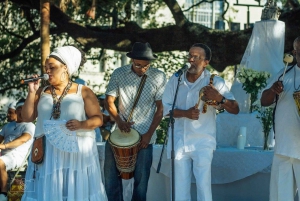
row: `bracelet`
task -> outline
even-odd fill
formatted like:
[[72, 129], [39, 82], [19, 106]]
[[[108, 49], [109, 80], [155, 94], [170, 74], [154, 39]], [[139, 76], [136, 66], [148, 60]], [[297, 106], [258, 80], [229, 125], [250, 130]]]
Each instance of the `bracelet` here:
[[5, 148], [6, 150], [6, 144], [4, 144]]

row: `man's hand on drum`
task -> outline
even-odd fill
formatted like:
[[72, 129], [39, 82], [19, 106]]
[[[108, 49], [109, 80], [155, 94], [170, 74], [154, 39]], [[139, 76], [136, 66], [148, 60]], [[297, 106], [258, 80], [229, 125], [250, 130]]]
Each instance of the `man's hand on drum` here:
[[145, 148], [147, 148], [150, 142], [152, 135], [153, 134], [146, 132], [148, 133], [146, 133], [142, 135], [141, 136], [141, 141], [139, 145], [139, 147], [140, 149]]
[[117, 123], [118, 127], [122, 132], [126, 132], [129, 133], [131, 129], [131, 126], [135, 123], [133, 122], [129, 122], [121, 121]]

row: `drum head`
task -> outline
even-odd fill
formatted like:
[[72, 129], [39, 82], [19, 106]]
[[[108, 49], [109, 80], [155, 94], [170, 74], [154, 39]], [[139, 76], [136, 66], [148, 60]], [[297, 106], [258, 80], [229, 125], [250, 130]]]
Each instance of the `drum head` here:
[[128, 146], [133, 145], [139, 141], [140, 140], [140, 136], [138, 132], [136, 130], [132, 129], [131, 130], [129, 133], [121, 132], [121, 130], [117, 129], [116, 130], [112, 132], [109, 138], [110, 142], [118, 146]]

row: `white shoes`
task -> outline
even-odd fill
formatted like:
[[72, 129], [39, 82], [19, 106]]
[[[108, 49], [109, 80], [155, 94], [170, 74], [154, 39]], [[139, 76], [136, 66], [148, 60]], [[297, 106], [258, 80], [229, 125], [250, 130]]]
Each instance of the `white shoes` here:
[[8, 200], [7, 196], [3, 195], [5, 194], [0, 194], [0, 201], [8, 201]]

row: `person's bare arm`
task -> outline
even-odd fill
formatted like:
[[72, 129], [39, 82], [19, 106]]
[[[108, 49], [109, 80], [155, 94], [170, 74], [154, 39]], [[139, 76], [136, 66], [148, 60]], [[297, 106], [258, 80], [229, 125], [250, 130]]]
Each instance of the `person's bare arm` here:
[[264, 106], [269, 106], [274, 103], [274, 102], [276, 95], [279, 95], [283, 90], [283, 86], [281, 81], [275, 81], [272, 86], [268, 89], [264, 90], [261, 97], [261, 105]]
[[[207, 100], [216, 100], [219, 104], [223, 98], [223, 95], [219, 93], [219, 91], [211, 84], [209, 85], [204, 87], [204, 95]], [[228, 99], [226, 99], [225, 103], [221, 104], [221, 108], [222, 106], [228, 113], [237, 114], [239, 113], [239, 107], [237, 101]]]
[[126, 132], [130, 132], [131, 126], [135, 122], [127, 122], [123, 121], [121, 117], [119, 115], [116, 107], [114, 101], [115, 103], [116, 97], [108, 95], [106, 95], [105, 104], [105, 106], [107, 110], [111, 116], [115, 121], [118, 126], [118, 128], [122, 131]]
[[152, 120], [152, 122], [147, 132], [144, 134], [142, 136], [141, 142], [139, 146], [141, 147], [139, 148], [147, 148], [151, 140], [153, 134], [160, 123], [163, 116], [163, 105], [161, 100], [157, 100], [159, 101], [155, 101], [156, 105], [156, 111]]
[[66, 127], [70, 130], [72, 131], [80, 129], [94, 129], [101, 126], [103, 123], [103, 117], [99, 106], [98, 101], [95, 95], [89, 87], [83, 86], [82, 89], [82, 95], [84, 102], [84, 106], [85, 112], [88, 118], [84, 121], [79, 121], [75, 119], [70, 120], [66, 123]]
[[[37, 112], [37, 105], [40, 97], [41, 91], [42, 93], [42, 88], [39, 88], [40, 82], [40, 80], [39, 80], [35, 82], [29, 82], [28, 87], [28, 94], [24, 104], [22, 108], [22, 118], [24, 122], [30, 122], [34, 121], [37, 117], [38, 113]], [[33, 76], [36, 77], [37, 75]]]
[[[197, 106], [197, 105], [195, 106], [188, 109], [189, 110], [174, 109], [174, 112], [173, 117], [176, 118], [181, 118], [183, 117], [195, 120], [197, 120], [199, 117], [200, 112]], [[169, 113], [168, 116], [170, 115]]]
[[0, 149], [2, 150], [6, 149], [10, 149], [15, 148], [25, 143], [33, 137], [28, 133], [23, 133], [21, 136], [12, 141], [7, 143], [8, 144], [0, 144]]

